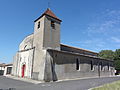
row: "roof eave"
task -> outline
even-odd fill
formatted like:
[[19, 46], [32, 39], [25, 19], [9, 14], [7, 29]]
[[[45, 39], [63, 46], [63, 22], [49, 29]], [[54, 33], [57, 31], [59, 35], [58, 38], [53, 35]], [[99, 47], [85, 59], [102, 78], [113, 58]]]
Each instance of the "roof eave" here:
[[42, 14], [40, 17], [33, 21], [35, 22], [41, 18], [45, 15], [46, 15], [55, 19], [61, 22], [63, 21], [59, 19], [51, 16], [47, 14]]

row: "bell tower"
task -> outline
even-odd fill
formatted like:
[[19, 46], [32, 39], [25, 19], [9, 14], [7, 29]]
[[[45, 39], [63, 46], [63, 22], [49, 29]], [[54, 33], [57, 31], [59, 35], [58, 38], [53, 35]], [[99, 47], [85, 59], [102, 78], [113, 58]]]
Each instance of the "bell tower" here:
[[57, 16], [48, 8], [39, 18], [34, 21], [35, 22], [34, 31], [34, 46], [37, 47], [35, 46], [39, 45], [38, 48], [39, 49], [51, 49], [60, 50], [60, 27], [61, 21], [58, 17], [57, 19]]
[[46, 50], [49, 49], [60, 50], [60, 28], [61, 20], [58, 18], [56, 16], [50, 9], [47, 9], [39, 18], [34, 21], [35, 23], [34, 28], [34, 32], [33, 47], [35, 47], [34, 56], [34, 60], [33, 69], [32, 78], [35, 79], [40, 80], [44, 80], [45, 67], [46, 57]]

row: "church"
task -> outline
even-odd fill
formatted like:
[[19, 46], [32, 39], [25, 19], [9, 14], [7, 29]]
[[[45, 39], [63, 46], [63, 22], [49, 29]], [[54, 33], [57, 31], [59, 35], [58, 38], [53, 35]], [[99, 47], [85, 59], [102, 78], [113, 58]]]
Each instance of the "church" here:
[[60, 28], [62, 20], [57, 17], [50, 9], [47, 9], [43, 14], [34, 21], [34, 30], [33, 34], [29, 35], [20, 43], [18, 52], [16, 52], [16, 54], [14, 57], [12, 73], [13, 76], [19, 77], [28, 78], [36, 80], [45, 81], [45, 82], [61, 80], [67, 79], [84, 78], [104, 77], [112, 76], [114, 75], [114, 71], [113, 60], [109, 60], [100, 58], [98, 57], [98, 53], [91, 51], [66, 45], [60, 43]]

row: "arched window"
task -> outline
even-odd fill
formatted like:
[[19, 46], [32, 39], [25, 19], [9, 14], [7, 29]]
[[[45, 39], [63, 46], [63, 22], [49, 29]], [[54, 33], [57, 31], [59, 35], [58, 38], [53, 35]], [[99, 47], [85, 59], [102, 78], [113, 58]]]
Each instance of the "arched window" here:
[[38, 30], [40, 27], [40, 20], [38, 23]]
[[103, 71], [103, 65], [101, 61], [100, 64], [100, 70]]
[[55, 22], [53, 21], [51, 21], [51, 25], [52, 29], [55, 29]]
[[108, 65], [108, 71], [110, 71], [110, 64], [108, 63], [107, 67]]
[[24, 49], [26, 49], [27, 45], [26, 46], [25, 44]]
[[93, 61], [90, 62], [91, 66], [91, 70], [93, 71], [94, 70]]
[[79, 60], [77, 58], [76, 60], [76, 70], [80, 70], [79, 64]]

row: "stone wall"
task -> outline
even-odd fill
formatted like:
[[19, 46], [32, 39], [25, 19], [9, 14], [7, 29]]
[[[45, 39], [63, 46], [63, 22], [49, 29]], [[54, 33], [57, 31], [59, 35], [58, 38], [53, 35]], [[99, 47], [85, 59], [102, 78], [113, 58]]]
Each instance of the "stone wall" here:
[[[47, 53], [48, 57], [47, 55], [48, 58], [50, 54], [50, 60], [46, 60], [50, 62], [51, 62], [51, 69], [48, 69], [47, 68], [46, 73], [49, 75], [44, 78], [46, 78], [50, 80], [52, 79], [53, 80], [69, 79], [78, 78], [95, 77], [109, 76], [114, 75], [114, 72], [113, 61], [109, 61], [109, 60], [102, 59], [95, 57], [83, 56], [83, 55], [71, 53], [58, 51], [52, 50], [48, 50], [48, 55]], [[52, 73], [50, 73], [50, 70], [51, 70]], [[47, 63], [46, 68], [48, 65]], [[50, 75], [52, 74], [52, 76]]]

